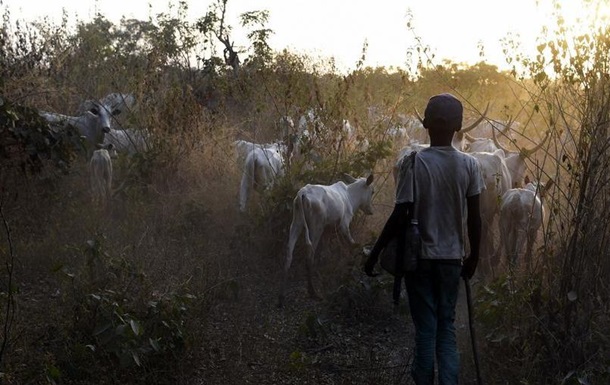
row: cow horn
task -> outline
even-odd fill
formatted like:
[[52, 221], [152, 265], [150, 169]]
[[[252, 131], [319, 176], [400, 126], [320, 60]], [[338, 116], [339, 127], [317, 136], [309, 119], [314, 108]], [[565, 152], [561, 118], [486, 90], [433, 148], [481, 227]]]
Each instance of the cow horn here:
[[[495, 126], [493, 124], [491, 125], [492, 131], [492, 138], [494, 143], [497, 148], [503, 150], [505, 154], [508, 154], [510, 151], [499, 142], [496, 136], [495, 130]], [[510, 119], [509, 118], [509, 123], [505, 126], [509, 127], [511, 126], [513, 121]], [[504, 132], [506, 130], [502, 130], [503, 134], [506, 135]]]
[[544, 190], [541, 195], [542, 196], [546, 196], [547, 192], [549, 191], [550, 187], [554, 185], [554, 181], [553, 179], [549, 179], [544, 185]]
[[417, 117], [417, 118], [423, 126], [423, 120], [424, 120], [421, 116], [416, 107], [415, 109], [415, 113]]
[[522, 148], [520, 149], [520, 153], [525, 157], [527, 157], [539, 150], [546, 142], [550, 136], [550, 130], [547, 130], [543, 139], [539, 144], [534, 147], [530, 149]]
[[461, 132], [465, 134], [466, 133], [472, 130], [482, 122], [486, 117], [489, 107], [489, 103], [488, 103], [485, 110], [481, 115], [476, 121], [468, 126], [461, 129]]

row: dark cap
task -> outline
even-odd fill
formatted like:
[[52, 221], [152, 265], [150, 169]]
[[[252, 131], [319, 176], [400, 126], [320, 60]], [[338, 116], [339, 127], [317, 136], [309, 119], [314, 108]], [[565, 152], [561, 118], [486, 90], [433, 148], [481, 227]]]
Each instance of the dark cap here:
[[461, 128], [463, 115], [463, 105], [454, 95], [447, 93], [437, 95], [433, 96], [429, 99], [425, 112], [423, 124], [425, 128], [444, 126], [448, 128], [457, 129]]

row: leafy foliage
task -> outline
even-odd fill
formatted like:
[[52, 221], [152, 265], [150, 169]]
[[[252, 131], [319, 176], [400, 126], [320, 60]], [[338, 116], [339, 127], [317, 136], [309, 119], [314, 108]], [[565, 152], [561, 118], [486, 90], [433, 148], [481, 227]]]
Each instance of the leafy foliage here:
[[53, 128], [31, 108], [14, 104], [8, 100], [0, 97], [0, 154], [1, 168], [5, 171], [10, 171], [18, 169], [25, 173], [36, 172], [41, 170], [45, 163], [50, 163], [65, 170], [74, 159], [78, 151], [83, 149], [81, 139], [77, 130], [70, 127], [66, 128]]
[[90, 336], [97, 342], [91, 345], [91, 349], [98, 350], [102, 353], [110, 353], [116, 357], [122, 366], [136, 365], [143, 366], [149, 361], [154, 361], [155, 357], [163, 357], [168, 354], [176, 356], [184, 349], [185, 337], [185, 315], [187, 311], [186, 305], [193, 296], [187, 295], [182, 296], [172, 292], [147, 302], [145, 311], [140, 316], [128, 311], [128, 300], [119, 293], [109, 290], [95, 294], [90, 294], [85, 305], [95, 316], [95, 328]]
[[[439, 64], [422, 42], [409, 54], [418, 56], [416, 70], [362, 67], [347, 74], [338, 71], [332, 59], [317, 60], [287, 51], [273, 52], [269, 46], [268, 11], [243, 13], [237, 22], [249, 30], [246, 46], [237, 45], [231, 34], [233, 20], [226, 19], [227, 0], [217, 0], [197, 23], [188, 22], [186, 1], [149, 20], [122, 20], [116, 25], [101, 15], [70, 28], [67, 17], [57, 26], [44, 21], [28, 25], [12, 24], [7, 11], [0, 40], [0, 167], [3, 187], [20, 194], [11, 213], [19, 239], [19, 250], [30, 257], [33, 266], [57, 263], [63, 280], [59, 321], [49, 333], [68, 337], [62, 347], [43, 346], [27, 336], [15, 359], [30, 363], [51, 383], [76, 379], [69, 368], [96, 364], [101, 372], [119, 373], [110, 382], [137, 372], [145, 383], [169, 365], [198, 353], [189, 344], [199, 338], [197, 347], [206, 345], [205, 328], [191, 329], [188, 322], [196, 308], [191, 304], [221, 286], [232, 295], [219, 295], [215, 301], [232, 301], [246, 291], [235, 274], [259, 264], [259, 260], [245, 261], [258, 251], [266, 256], [283, 254], [294, 193], [305, 183], [334, 183], [346, 172], [354, 176], [387, 175], [397, 147], [388, 138], [386, 129], [424, 105], [431, 94], [447, 91], [458, 93], [471, 113], [492, 100], [491, 117], [519, 117], [527, 127], [521, 134], [525, 137], [550, 129], [555, 142], [545, 156], [532, 162], [538, 177], [554, 177], [557, 187], [548, 200], [550, 218], [534, 271], [504, 273], [497, 280], [483, 283], [477, 299], [477, 320], [484, 329], [489, 377], [516, 378], [523, 383], [602, 382], [608, 378], [608, 263], [608, 123], [610, 119], [608, 69], [609, 28], [595, 27], [590, 34], [570, 38], [561, 22], [556, 37], [541, 41], [537, 58], [528, 58], [507, 46], [506, 54], [515, 53], [513, 77], [484, 62], [471, 66], [446, 61]], [[95, 98], [113, 91], [134, 93], [139, 105], [126, 117], [113, 122], [116, 126], [150, 130], [154, 138], [152, 151], [113, 161], [119, 184], [109, 213], [91, 207], [83, 198], [84, 163], [78, 158], [81, 139], [72, 129], [58, 130], [40, 119], [37, 109], [70, 112], [85, 98]], [[338, 346], [345, 343], [338, 329], [350, 320], [366, 318], [390, 285], [381, 279], [363, 284], [350, 274], [343, 275], [330, 301], [340, 322], [312, 312], [298, 320], [305, 347], [290, 350], [288, 366], [300, 374], [315, 366], [316, 349], [331, 342]], [[247, 218], [236, 219], [230, 210], [240, 169], [233, 159], [231, 143], [237, 137], [265, 143], [273, 140], [300, 141], [300, 154], [290, 159], [287, 175], [265, 194]], [[50, 192], [41, 184], [26, 184], [18, 176], [40, 170], [47, 164], [76, 169]], [[322, 123], [312, 129], [312, 136], [305, 139], [277, 125], [282, 116], [296, 121], [311, 109]], [[383, 123], [370, 121], [367, 108], [376, 107], [387, 119]], [[355, 138], [349, 138], [343, 129], [344, 118], [357, 128]], [[96, 233], [84, 250], [73, 242]], [[132, 251], [148, 245], [142, 261]], [[204, 323], [207, 309], [202, 307], [196, 323]], [[493, 362], [511, 362], [507, 369], [499, 370]], [[230, 244], [226, 252], [213, 242]], [[107, 239], [97, 230], [106, 226]], [[379, 186], [391, 195], [392, 186]]]
[[[556, 25], [554, 30], [540, 39], [537, 57], [531, 58], [521, 54], [515, 45], [509, 51], [516, 52], [511, 62], [515, 64], [514, 76], [532, 79], [533, 85], [530, 89], [532, 115], [536, 115], [552, 133], [554, 142], [545, 156], [549, 158], [548, 166], [541, 169], [540, 175], [554, 179], [556, 187], [554, 194], [545, 198], [550, 209], [544, 244], [539, 251], [540, 263], [536, 269], [525, 273], [523, 277], [515, 275], [484, 295], [482, 319], [490, 332], [490, 353], [505, 358], [518, 360], [529, 367], [529, 380], [547, 384], [553, 381], [590, 383], [608, 380], [607, 359], [598, 360], [593, 357], [607, 356], [606, 337], [600, 338], [600, 327], [608, 318], [609, 292], [605, 277], [610, 270], [608, 247], [609, 236], [607, 195], [603, 192], [609, 182], [607, 169], [610, 165], [609, 131], [610, 113], [610, 84], [608, 77], [610, 30], [605, 23], [596, 27], [597, 18], [592, 16], [587, 34], [581, 34], [565, 23], [559, 2], [555, 2]], [[556, 371], [555, 380], [548, 379], [553, 367]], [[518, 65], [524, 70], [519, 76]]]
[[[74, 332], [83, 339], [78, 341], [99, 357], [112, 356], [123, 368], [135, 365], [139, 367], [158, 364], [169, 356], [176, 358], [184, 350], [187, 330], [186, 321], [189, 306], [196, 297], [179, 289], [163, 293], [156, 291], [146, 291], [151, 286], [146, 277], [136, 266], [127, 259], [110, 255], [105, 248], [104, 236], [99, 234], [96, 238], [89, 240], [82, 251], [87, 262], [80, 270], [64, 266], [57, 270], [64, 278], [75, 303], [74, 312]], [[124, 286], [124, 282], [135, 280], [138, 285], [130, 290], [130, 285]]]

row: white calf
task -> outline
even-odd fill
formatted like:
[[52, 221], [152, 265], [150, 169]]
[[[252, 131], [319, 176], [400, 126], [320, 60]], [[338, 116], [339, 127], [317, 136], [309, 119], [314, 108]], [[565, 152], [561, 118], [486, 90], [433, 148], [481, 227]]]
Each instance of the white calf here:
[[373, 176], [372, 174], [365, 178], [350, 178], [350, 185], [340, 181], [331, 185], [314, 185], [308, 184], [299, 190], [293, 202], [293, 217], [291, 225], [280, 293], [280, 305], [283, 304], [284, 290], [288, 272], [292, 263], [294, 247], [302, 231], [305, 230], [305, 242], [308, 249], [307, 260], [308, 292], [314, 299], [318, 297], [313, 285], [312, 272], [315, 252], [324, 230], [328, 225], [338, 225], [341, 232], [348, 239], [351, 244], [355, 244], [349, 228], [351, 221], [357, 210], [361, 209], [367, 215], [372, 215]]
[[89, 163], [90, 181], [92, 199], [95, 204], [105, 204], [111, 199], [112, 176], [113, 170], [111, 158], [109, 152], [113, 149], [111, 144], [105, 148], [101, 148], [94, 151]]
[[552, 184], [552, 180], [545, 185], [530, 182], [526, 177], [526, 188], [513, 188], [506, 191], [502, 197], [499, 220], [501, 239], [504, 251], [512, 267], [516, 265], [518, 256], [521, 252], [523, 245], [526, 244], [525, 259], [528, 266], [530, 265], [532, 249], [537, 236], [537, 233], [542, 224], [544, 213], [544, 208], [542, 202], [542, 198], [545, 192]]
[[260, 192], [272, 186], [276, 180], [284, 175], [285, 161], [286, 153], [281, 145], [276, 146], [262, 147], [262, 145], [254, 145], [246, 156], [240, 185], [239, 200], [239, 207], [241, 212], [245, 212], [248, 198], [252, 189]]

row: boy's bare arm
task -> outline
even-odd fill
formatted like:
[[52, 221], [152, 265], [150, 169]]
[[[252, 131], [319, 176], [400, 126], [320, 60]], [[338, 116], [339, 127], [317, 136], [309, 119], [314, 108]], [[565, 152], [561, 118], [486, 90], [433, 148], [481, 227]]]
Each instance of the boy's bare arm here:
[[481, 222], [479, 201], [481, 196], [478, 194], [467, 198], [467, 204], [468, 216], [467, 221], [468, 233], [470, 248], [470, 255], [465, 259], [462, 271], [462, 276], [467, 279], [471, 279], [474, 274], [478, 263], [481, 235]]
[[410, 221], [412, 214], [413, 203], [409, 202], [405, 203], [396, 204], [392, 213], [386, 222], [382, 231], [378, 238], [365, 263], [364, 268], [365, 273], [370, 276], [373, 276], [373, 269], [378, 259], [380, 252], [386, 247], [389, 242], [398, 232], [399, 228], [405, 228]]

